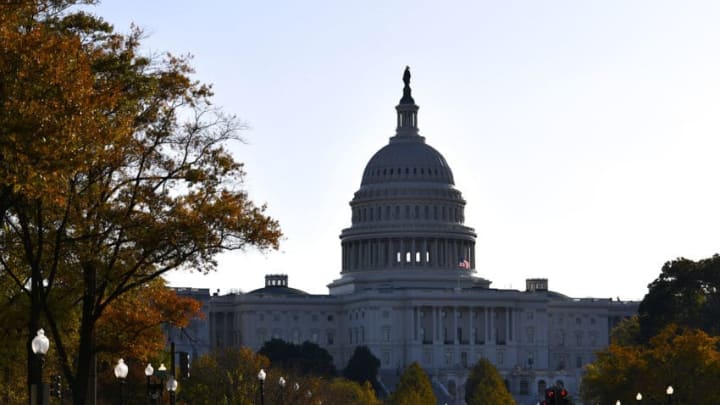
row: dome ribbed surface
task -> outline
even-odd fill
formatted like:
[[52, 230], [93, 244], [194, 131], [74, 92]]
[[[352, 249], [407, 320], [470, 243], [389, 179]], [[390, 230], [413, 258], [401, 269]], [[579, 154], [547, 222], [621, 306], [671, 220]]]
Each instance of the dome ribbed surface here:
[[415, 140], [394, 140], [377, 152], [369, 161], [364, 171], [362, 179], [362, 185], [390, 182], [430, 182], [454, 185], [453, 174], [445, 159], [437, 150], [423, 142]]

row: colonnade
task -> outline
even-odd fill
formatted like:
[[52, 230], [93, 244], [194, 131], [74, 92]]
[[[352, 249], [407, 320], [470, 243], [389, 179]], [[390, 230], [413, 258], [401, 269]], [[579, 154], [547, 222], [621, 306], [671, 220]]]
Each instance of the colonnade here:
[[412, 309], [412, 324], [413, 330], [411, 336], [414, 341], [426, 344], [457, 344], [480, 345], [486, 344], [505, 345], [515, 341], [514, 318], [514, 311], [512, 307], [474, 306], [417, 306]]
[[378, 238], [353, 241], [346, 241], [342, 243], [342, 271], [350, 271], [395, 268], [441, 267], [454, 268], [458, 266], [460, 258], [468, 260], [472, 269], [475, 261], [474, 241], [462, 239], [444, 238]]

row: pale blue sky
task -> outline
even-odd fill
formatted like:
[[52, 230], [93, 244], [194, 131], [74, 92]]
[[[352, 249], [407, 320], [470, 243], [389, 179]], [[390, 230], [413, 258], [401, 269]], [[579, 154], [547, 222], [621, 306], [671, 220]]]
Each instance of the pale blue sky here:
[[206, 276], [173, 273], [169, 278], [174, 285], [245, 290], [261, 287], [265, 273], [288, 273], [291, 286], [315, 293], [327, 293], [325, 285], [340, 275], [339, 232], [350, 223], [349, 201], [358, 188], [365, 163], [394, 134], [395, 106], [401, 97], [403, 66], [411, 65], [413, 94], [419, 106], [420, 133], [445, 156], [467, 201], [466, 223], [477, 230], [477, 273], [499, 287], [524, 288], [525, 277], [548, 277], [551, 289], [573, 296], [641, 298], [665, 261], [681, 256], [699, 260], [720, 251], [720, 75], [720, 2], [714, 1], [370, 1], [265, 1], [107, 0], [93, 10], [126, 32], [132, 21], [147, 31], [146, 51], [195, 55], [196, 78], [214, 84], [216, 104], [244, 119], [252, 128], [243, 134], [249, 144], [232, 147], [238, 159], [246, 163], [248, 192], [257, 202], [266, 202], [287, 235], [280, 252], [231, 254], [221, 257], [219, 272]]

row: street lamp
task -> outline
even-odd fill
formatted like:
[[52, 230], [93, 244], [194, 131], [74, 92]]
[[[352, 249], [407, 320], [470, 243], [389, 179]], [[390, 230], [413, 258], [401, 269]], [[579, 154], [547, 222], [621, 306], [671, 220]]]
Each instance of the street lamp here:
[[674, 394], [674, 390], [672, 386], [670, 385], [668, 385], [666, 389], [666, 391], [667, 403], [670, 404], [672, 403], [672, 395]]
[[119, 358], [118, 362], [114, 368], [114, 373], [115, 377], [119, 380], [120, 384], [120, 404], [125, 405], [125, 401], [124, 388], [129, 369], [122, 358]]
[[636, 395], [635, 399], [640, 403], [641, 403], [643, 397], [641, 393], [639, 391]]
[[175, 393], [177, 389], [178, 385], [178, 383], [174, 376], [171, 374], [168, 379], [166, 384], [166, 388], [169, 393], [170, 399], [170, 403], [171, 405], [175, 405]]
[[[148, 398], [152, 404], [158, 404], [158, 399], [162, 396], [163, 382], [166, 370], [164, 364], [161, 364], [157, 372], [154, 369], [151, 364], [148, 364], [144, 371], [146, 376], [147, 390]], [[154, 376], [153, 375], [160, 379], [160, 382], [154, 382], [150, 379]]]
[[49, 349], [49, 341], [45, 334], [42, 328], [37, 331], [36, 335], [31, 342], [31, 348], [34, 354], [38, 357], [40, 364], [39, 381], [31, 385], [31, 396], [35, 396], [35, 404], [46, 405], [48, 400], [47, 395], [45, 395], [45, 386], [42, 381], [42, 373], [45, 361], [45, 357]]
[[619, 400], [617, 400], [615, 404], [616, 405], [621, 405], [621, 401]]
[[280, 387], [280, 396], [279, 394], [280, 399], [279, 403], [281, 404], [283, 403], [284, 389], [286, 385], [286, 381], [284, 377], [282, 376], [278, 378], [278, 383]]
[[262, 369], [258, 372], [258, 377], [260, 385], [260, 405], [264, 405], [264, 382], [266, 378], [266, 374], [264, 370]]

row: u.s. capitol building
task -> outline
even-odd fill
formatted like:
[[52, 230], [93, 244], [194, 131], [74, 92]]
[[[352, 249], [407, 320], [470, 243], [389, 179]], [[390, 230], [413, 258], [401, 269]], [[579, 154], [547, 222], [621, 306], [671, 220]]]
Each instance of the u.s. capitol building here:
[[278, 338], [291, 342], [313, 341], [329, 351], [339, 370], [346, 365], [356, 346], [365, 345], [381, 360], [381, 381], [392, 390], [403, 367], [418, 361], [429, 374], [442, 403], [463, 404], [465, 380], [471, 367], [479, 358], [486, 358], [496, 365], [519, 404], [536, 404], [547, 387], [560, 383], [576, 395], [584, 366], [594, 360], [594, 353], [608, 345], [610, 329], [621, 319], [636, 313], [638, 303], [614, 301], [610, 299], [575, 299], [550, 290], [547, 279], [527, 279], [525, 291], [491, 288], [491, 281], [475, 275], [475, 230], [464, 222], [465, 201], [454, 183], [453, 174], [445, 158], [419, 135], [417, 123], [418, 108], [411, 95], [409, 70], [405, 70], [403, 97], [397, 107], [397, 130], [387, 144], [371, 157], [363, 173], [361, 184], [350, 203], [352, 216], [351, 226], [341, 231], [342, 265], [340, 277], [329, 283], [329, 295], [312, 295], [290, 287], [286, 275], [267, 275], [265, 287], [250, 292], [211, 296], [209, 303], [210, 347], [247, 346], [257, 350], [269, 339]]

